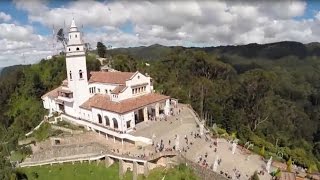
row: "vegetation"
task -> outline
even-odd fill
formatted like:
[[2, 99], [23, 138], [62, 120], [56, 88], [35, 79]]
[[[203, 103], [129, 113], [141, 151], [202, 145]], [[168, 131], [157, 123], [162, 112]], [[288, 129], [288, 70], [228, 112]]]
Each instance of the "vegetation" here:
[[[233, 46], [206, 48], [165, 47], [160, 45], [133, 48], [109, 50], [108, 53], [113, 56], [112, 66], [118, 70], [125, 71], [133, 71], [138, 70], [143, 73], [147, 73], [153, 78], [156, 91], [178, 98], [180, 102], [191, 104], [201, 117], [206, 120], [206, 126], [211, 127], [215, 123], [221, 128], [226, 130], [229, 135], [235, 132], [241, 143], [249, 141], [255, 145], [253, 149], [265, 147], [265, 157], [272, 155], [275, 159], [284, 158], [286, 162], [290, 156], [295, 163], [304, 167], [316, 165], [319, 170], [320, 150], [320, 108], [319, 104], [320, 96], [320, 75], [319, 70], [320, 64], [319, 53], [320, 47], [318, 43], [304, 44], [293, 42], [281, 42], [263, 45], [253, 44], [241, 46]], [[159, 53], [164, 55], [159, 57]]]
[[97, 42], [97, 52], [100, 58], [101, 56], [102, 58], [105, 57], [106, 53], [106, 46], [101, 42]]
[[265, 147], [263, 145], [260, 151], [260, 155], [263, 157], [265, 157]]
[[287, 170], [288, 172], [292, 172], [292, 163], [293, 163], [291, 158], [291, 156], [287, 162]]
[[250, 177], [250, 180], [259, 180], [259, 177], [257, 171], [253, 172], [255, 173]]
[[[189, 103], [206, 122], [207, 127], [212, 127], [214, 123], [218, 125], [218, 133], [230, 134], [234, 133], [240, 140], [239, 144], [249, 141], [254, 144], [253, 150], [259, 153], [261, 148], [265, 147], [265, 158], [271, 155], [276, 158], [283, 158], [286, 162], [290, 156], [295, 163], [304, 167], [312, 167], [313, 172], [320, 169], [320, 71], [320, 47], [319, 43], [304, 44], [293, 42], [281, 42], [263, 45], [253, 44], [241, 46], [233, 46], [198, 48], [168, 47], [157, 45], [133, 48], [108, 50], [108, 54], [112, 55], [112, 66], [118, 70], [125, 71], [134, 71], [138, 70], [143, 73], [147, 73], [153, 78], [155, 90], [179, 99], [180, 102]], [[7, 179], [13, 172], [7, 158], [12, 150], [17, 150], [17, 140], [37, 125], [45, 114], [40, 97], [46, 92], [60, 85], [61, 81], [66, 77], [64, 57], [58, 56], [48, 61], [42, 60], [39, 64], [13, 67], [9, 70], [3, 69], [0, 78], [0, 143], [0, 179]], [[93, 57], [89, 56], [87, 66], [89, 70], [98, 70], [99, 62]]]
[[[24, 168], [20, 169], [21, 174], [26, 174], [29, 180], [38, 179], [54, 180], [67, 179], [110, 179], [115, 180], [119, 179], [119, 164], [114, 164], [107, 169], [102, 162], [98, 166], [94, 163], [90, 164], [86, 163], [81, 164], [77, 163], [73, 165], [71, 164], [67, 164], [48, 166], [36, 167]], [[170, 169], [158, 168], [151, 171], [146, 179], [142, 174], [138, 176], [138, 180], [147, 179], [162, 179], [165, 175], [166, 179], [171, 180], [182, 179], [189, 180], [193, 180], [197, 179], [191, 170], [184, 165], [180, 165]], [[131, 171], [127, 171], [127, 172], [124, 176], [123, 180], [131, 180], [133, 175]]]
[[[62, 56], [57, 56], [50, 60], [42, 60], [40, 63], [32, 65], [10, 67], [2, 70], [0, 78], [0, 149], [0, 179], [8, 179], [12, 176], [24, 176], [13, 171], [9, 158], [11, 151], [21, 152], [21, 154], [26, 154], [28, 150], [27, 148], [17, 146], [18, 139], [24, 138], [24, 134], [28, 132], [38, 125], [41, 121], [46, 112], [43, 108], [41, 97], [44, 94], [48, 91], [59, 86], [66, 77], [65, 66], [65, 58]], [[88, 56], [87, 61], [87, 66], [89, 70], [99, 70], [100, 63], [93, 56]], [[40, 140], [48, 136], [48, 131], [46, 131], [48, 124], [36, 131], [35, 136]]]

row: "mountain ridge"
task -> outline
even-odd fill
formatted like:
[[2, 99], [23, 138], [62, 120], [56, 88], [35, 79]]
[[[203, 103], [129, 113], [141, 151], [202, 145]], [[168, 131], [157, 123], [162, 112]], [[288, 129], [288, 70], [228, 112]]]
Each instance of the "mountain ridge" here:
[[135, 58], [146, 60], [158, 60], [163, 58], [170, 54], [173, 50], [179, 48], [186, 49], [201, 50], [207, 52], [208, 54], [227, 55], [235, 55], [247, 58], [254, 58], [271, 59], [275, 60], [283, 57], [290, 56], [295, 56], [299, 58], [305, 58], [309, 56], [320, 56], [320, 42], [313, 42], [304, 44], [300, 42], [290, 41], [281, 41], [279, 42], [268, 43], [264, 44], [252, 43], [244, 45], [229, 45], [223, 46], [201, 47], [194, 47], [172, 46], [166, 46], [159, 44], [155, 44], [148, 46], [144, 46], [125, 48], [116, 48], [108, 51], [109, 55], [122, 54], [126, 54], [134, 57]]

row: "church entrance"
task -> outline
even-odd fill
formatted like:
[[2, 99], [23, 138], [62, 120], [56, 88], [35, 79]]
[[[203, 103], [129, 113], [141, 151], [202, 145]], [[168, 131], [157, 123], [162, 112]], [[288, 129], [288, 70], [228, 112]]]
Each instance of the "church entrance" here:
[[135, 116], [135, 124], [137, 124], [143, 121], [144, 121], [143, 113], [143, 109], [141, 109], [139, 110], [134, 112]]

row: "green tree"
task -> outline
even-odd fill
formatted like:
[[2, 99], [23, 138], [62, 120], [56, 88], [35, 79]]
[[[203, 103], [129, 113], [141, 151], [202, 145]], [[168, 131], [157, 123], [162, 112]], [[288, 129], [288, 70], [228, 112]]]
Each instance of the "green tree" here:
[[259, 153], [262, 157], [265, 157], [265, 147], [263, 145]]
[[97, 52], [99, 56], [100, 57], [104, 58], [106, 54], [106, 46], [101, 42], [97, 42]]
[[292, 172], [292, 162], [293, 164], [291, 157], [290, 157], [287, 162], [286, 165], [287, 163], [287, 171]]

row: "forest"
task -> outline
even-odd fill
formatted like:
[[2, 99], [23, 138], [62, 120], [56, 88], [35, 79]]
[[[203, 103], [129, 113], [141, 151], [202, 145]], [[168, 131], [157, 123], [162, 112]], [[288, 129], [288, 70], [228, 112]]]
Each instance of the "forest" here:
[[[113, 68], [122, 71], [138, 71], [149, 74], [153, 78], [155, 91], [177, 98], [183, 103], [189, 103], [206, 122], [207, 127], [217, 124], [219, 128], [224, 129], [230, 134], [234, 134], [240, 139], [240, 143], [250, 142], [254, 143], [256, 149], [266, 149], [266, 157], [271, 155], [275, 157], [281, 155], [284, 160], [292, 159], [295, 164], [314, 170], [320, 169], [320, 58], [318, 54], [318, 44], [306, 44], [287, 42], [262, 45], [252, 44], [243, 46], [203, 48], [168, 47], [159, 45], [154, 45], [147, 47], [105, 50], [103, 56], [107, 56]], [[20, 150], [16, 140], [21, 138], [41, 121], [46, 112], [42, 107], [41, 96], [46, 92], [60, 85], [61, 81], [66, 78], [65, 65], [65, 59], [62, 55], [49, 60], [42, 60], [38, 64], [23, 66], [16, 66], [3, 69], [0, 78], [0, 179], [8, 179], [11, 175], [19, 176], [11, 167], [8, 157], [13, 150]], [[100, 65], [94, 56], [88, 55], [87, 62], [88, 70], [98, 70]]]
[[[22, 153], [28, 149], [18, 146], [18, 140], [24, 138], [24, 134], [28, 132], [36, 126], [37, 126], [47, 112], [43, 108], [41, 97], [44, 94], [48, 91], [60, 85], [62, 80], [66, 79], [65, 64], [65, 56], [57, 56], [50, 60], [41, 60], [38, 64], [30, 65], [20, 65], [4, 68], [1, 73], [0, 78], [0, 157], [0, 179], [20, 179], [24, 176], [13, 169], [8, 158], [13, 151], [22, 151]], [[100, 62], [93, 56], [87, 55], [87, 68], [90, 70], [100, 70]]]
[[319, 119], [320, 115], [320, 72], [319, 43], [304, 44], [296, 42], [280, 42], [265, 45], [252, 44], [241, 46], [234, 46], [202, 48], [168, 47], [157, 45], [142, 47], [110, 50], [109, 54], [113, 56], [112, 65], [117, 69], [123, 71], [139, 71], [150, 74], [154, 78], [155, 89], [159, 92], [178, 98], [180, 102], [189, 103], [206, 122], [207, 126], [211, 128], [214, 123], [231, 134], [235, 134], [242, 144], [249, 141], [255, 145], [256, 153], [263, 148], [268, 152], [266, 156], [281, 157], [283, 161], [292, 160], [297, 164], [313, 171], [320, 169], [320, 123]]

